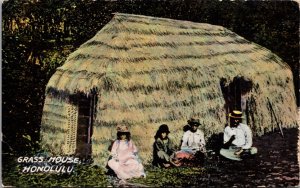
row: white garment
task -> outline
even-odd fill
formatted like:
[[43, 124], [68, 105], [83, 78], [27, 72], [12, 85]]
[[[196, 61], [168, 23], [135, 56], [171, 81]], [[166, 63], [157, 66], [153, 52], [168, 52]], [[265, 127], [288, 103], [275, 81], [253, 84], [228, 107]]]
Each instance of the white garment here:
[[204, 149], [205, 149], [205, 143], [204, 134], [201, 130], [197, 129], [196, 133], [195, 131], [194, 133], [189, 130], [184, 133], [182, 140], [181, 150], [185, 150], [189, 149], [197, 151]]
[[247, 96], [245, 95], [241, 95], [241, 110], [243, 113], [246, 109], [247, 105]]
[[224, 143], [228, 142], [231, 137], [231, 136], [235, 135], [235, 139], [233, 140], [232, 144], [238, 147], [242, 147], [243, 149], [247, 149], [251, 148], [252, 144], [252, 132], [250, 128], [245, 124], [240, 123], [237, 127], [233, 127], [227, 126], [224, 131]]

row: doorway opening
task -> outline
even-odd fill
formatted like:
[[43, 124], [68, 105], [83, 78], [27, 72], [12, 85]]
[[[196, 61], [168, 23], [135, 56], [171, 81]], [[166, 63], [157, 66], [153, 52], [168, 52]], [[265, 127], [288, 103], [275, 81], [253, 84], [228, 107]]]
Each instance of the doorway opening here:
[[[251, 90], [253, 86], [253, 81], [249, 80], [242, 76], [235, 76], [233, 80], [228, 82], [225, 78], [221, 78], [220, 83], [224, 99], [225, 99], [225, 104], [224, 109], [225, 107], [226, 114], [228, 114], [234, 110], [238, 110], [243, 112], [244, 120], [247, 122], [249, 118], [248, 106], [249, 104], [248, 98], [249, 98], [248, 94]], [[226, 115], [227, 121], [228, 123], [228, 118]]]
[[76, 115], [71, 116], [70, 119], [74, 119], [73, 123], [74, 135], [70, 137], [72, 137], [74, 141], [72, 145], [76, 146], [75, 147], [75, 156], [80, 158], [84, 160], [84, 161], [87, 160], [91, 159], [92, 153], [92, 145], [93, 125], [94, 121], [96, 112], [97, 97], [97, 93], [95, 92], [90, 92], [89, 94], [81, 93], [83, 92], [78, 92], [70, 97], [70, 101], [76, 110]]

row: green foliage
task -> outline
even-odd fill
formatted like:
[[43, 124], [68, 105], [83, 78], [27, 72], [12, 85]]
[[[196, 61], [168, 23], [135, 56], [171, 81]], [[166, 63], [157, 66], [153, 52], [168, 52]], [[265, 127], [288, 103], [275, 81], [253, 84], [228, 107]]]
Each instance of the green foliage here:
[[[58, 0], [31, 1], [23, 0], [11, 0], [3, 2], [2, 10], [2, 32], [3, 36], [2, 53], [2, 110], [3, 154], [34, 154], [39, 148], [40, 125], [44, 100], [45, 87], [56, 68], [62, 65], [68, 55], [81, 44], [95, 35], [104, 25], [110, 21], [114, 12], [138, 14], [207, 23], [224, 26], [249, 40], [268, 48], [282, 58], [292, 68], [296, 90], [298, 92], [299, 58], [299, 8], [297, 2], [287, 1], [264, 2], [252, 1], [239, 2], [225, 1], [158, 1], [116, 1], [68, 0], [64, 1]], [[19, 187], [62, 186], [94, 186], [105, 187], [109, 184], [103, 171], [89, 166], [78, 166], [73, 175], [37, 174], [20, 174], [15, 159], [3, 157], [3, 184]], [[209, 169], [197, 168], [183, 168], [161, 169], [147, 168], [147, 178], [133, 179], [131, 182], [154, 186], [192, 186], [201, 178], [208, 178]], [[20, 21], [24, 18], [29, 20], [27, 25]], [[18, 27], [12, 28], [13, 19]]]
[[[103, 170], [94, 166], [86, 165], [77, 165], [74, 167], [74, 171], [70, 174], [29, 173], [21, 173], [21, 166], [16, 163], [16, 158], [12, 157], [4, 158], [5, 163], [3, 167], [3, 184], [7, 186], [26, 187], [55, 187], [60, 186], [83, 187], [106, 187], [112, 184]], [[146, 168], [147, 178], [135, 178], [130, 180], [129, 183], [136, 184], [146, 185], [151, 187], [182, 186], [195, 186], [197, 181], [199, 181], [199, 178], [208, 176], [204, 168], [190, 167], [185, 167], [164, 169], [160, 168], [148, 167]]]
[[196, 181], [193, 181], [196, 179], [207, 176], [207, 174], [204, 168], [196, 167], [181, 167], [179, 168], [171, 168], [167, 169], [161, 168], [148, 168], [146, 172], [147, 172], [147, 177], [145, 178], [132, 179], [130, 182], [135, 183], [137, 183], [150, 186], [151, 187], [164, 187], [168, 186], [172, 187], [177, 186], [175, 187], [188, 186], [196, 186]]
[[60, 174], [38, 173], [40, 174], [28, 173], [28, 174], [19, 172], [21, 168], [15, 161], [17, 160], [14, 158], [4, 159], [5, 163], [3, 167], [3, 185], [7, 186], [24, 187], [55, 187], [59, 186], [60, 187], [64, 186], [73, 187], [107, 187], [109, 184], [103, 170], [98, 168], [93, 167], [88, 165], [78, 165], [74, 167], [74, 171], [70, 174]]

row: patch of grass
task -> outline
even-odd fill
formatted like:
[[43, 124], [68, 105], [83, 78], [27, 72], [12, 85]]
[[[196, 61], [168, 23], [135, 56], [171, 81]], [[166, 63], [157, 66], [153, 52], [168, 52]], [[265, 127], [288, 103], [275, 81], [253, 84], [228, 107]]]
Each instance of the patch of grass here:
[[[112, 183], [104, 170], [98, 167], [89, 165], [83, 165], [83, 164], [74, 166], [74, 169], [71, 174], [63, 173], [65, 174], [33, 173], [21, 173], [22, 169], [21, 165], [16, 162], [17, 161], [16, 157], [10, 156], [3, 159], [4, 163], [2, 174], [3, 174], [3, 185], [7, 186], [24, 187], [59, 187], [63, 186], [74, 187], [101, 187], [116, 186], [113, 181]], [[196, 186], [199, 181], [206, 184], [209, 180], [208, 173], [209, 169], [205, 167], [188, 167], [168, 168], [168, 169], [149, 166], [145, 166], [146, 178], [134, 178], [128, 181], [130, 183], [152, 187], [163, 187], [186, 186]]]
[[[58, 187], [62, 186], [75, 187], [101, 187], [114, 186], [109, 180], [104, 170], [95, 166], [85, 165], [78, 165], [74, 166], [74, 170], [71, 174], [67, 174], [31, 173], [21, 173], [21, 166], [16, 162], [16, 158], [12, 157], [3, 159], [5, 162], [3, 168], [3, 185], [7, 186], [24, 187]], [[193, 186], [197, 184], [201, 178], [206, 178], [207, 174], [206, 170], [202, 167], [184, 167], [164, 169], [165, 168], [157, 168], [150, 166], [145, 168], [147, 176], [146, 178], [136, 178], [129, 180], [130, 183], [137, 184], [145, 185], [151, 187], [162, 187], [185, 186]]]
[[95, 169], [90, 167], [82, 167], [75, 173], [70, 175], [66, 174], [18, 174], [20, 173], [15, 171], [3, 175], [3, 184], [7, 186], [26, 187], [39, 187], [43, 186], [47, 187], [60, 186], [72, 186], [70, 187], [79, 186], [107, 187], [109, 184], [107, 181], [106, 177], [103, 172], [99, 169]]
[[99, 168], [86, 165], [79, 165], [75, 166], [74, 171], [70, 174], [51, 174], [47, 173], [31, 174], [25, 174], [20, 172], [20, 167], [13, 159], [8, 163], [4, 164], [3, 169], [3, 185], [7, 186], [24, 187], [55, 187], [59, 186], [80, 187], [107, 187], [109, 184], [103, 170]]
[[146, 168], [146, 171], [147, 177], [145, 178], [132, 179], [128, 182], [132, 183], [136, 183], [146, 185], [152, 187], [163, 187], [184, 186], [191, 186], [195, 185], [195, 178], [198, 179], [205, 176], [206, 178], [206, 172], [204, 168], [192, 167], [186, 167], [172, 168], [166, 169], [162, 168], [158, 168], [148, 167], [150, 168]]

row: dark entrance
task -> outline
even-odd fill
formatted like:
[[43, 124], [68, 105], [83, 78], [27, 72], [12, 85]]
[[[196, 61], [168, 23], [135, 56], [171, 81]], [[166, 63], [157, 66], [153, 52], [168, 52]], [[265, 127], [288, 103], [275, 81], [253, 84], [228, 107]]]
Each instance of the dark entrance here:
[[96, 107], [97, 101], [97, 97], [96, 92], [92, 92], [89, 94], [85, 94], [80, 92], [73, 96], [73, 101], [78, 107], [78, 116], [76, 142], [76, 146], [75, 155], [80, 158], [85, 159], [89, 159], [91, 158], [92, 150], [92, 146], [91, 139], [93, 132], [93, 124], [95, 116]]
[[248, 112], [247, 108], [248, 110], [247, 104], [248, 106], [247, 97], [247, 93], [252, 89], [253, 83], [251, 80], [248, 80], [241, 76], [237, 76], [230, 82], [229, 82], [224, 78], [220, 79], [220, 84], [225, 102], [225, 107], [224, 105], [227, 114], [231, 112], [233, 111], [231, 110], [238, 110], [242, 111], [247, 117]]

